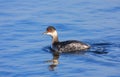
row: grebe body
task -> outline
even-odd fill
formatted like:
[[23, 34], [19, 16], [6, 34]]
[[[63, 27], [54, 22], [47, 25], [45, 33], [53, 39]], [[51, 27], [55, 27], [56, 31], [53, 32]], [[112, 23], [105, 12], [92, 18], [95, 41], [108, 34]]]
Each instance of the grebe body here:
[[69, 40], [60, 42], [58, 39], [58, 35], [56, 30], [53, 26], [49, 26], [46, 30], [47, 31], [43, 33], [49, 35], [52, 37], [52, 49], [56, 52], [62, 53], [63, 52], [70, 52], [81, 51], [86, 50], [90, 48], [90, 46], [80, 41], [74, 40]]

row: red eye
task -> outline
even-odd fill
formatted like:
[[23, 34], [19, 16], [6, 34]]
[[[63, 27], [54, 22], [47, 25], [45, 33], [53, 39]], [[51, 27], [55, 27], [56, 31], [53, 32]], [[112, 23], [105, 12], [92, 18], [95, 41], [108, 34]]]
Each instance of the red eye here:
[[51, 32], [51, 29], [46, 30], [49, 32]]

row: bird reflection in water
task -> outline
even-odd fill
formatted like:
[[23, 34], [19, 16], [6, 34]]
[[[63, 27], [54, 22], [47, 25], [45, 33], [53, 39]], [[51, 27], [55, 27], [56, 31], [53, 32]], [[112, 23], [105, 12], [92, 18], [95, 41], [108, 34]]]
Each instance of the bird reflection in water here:
[[[48, 60], [45, 62], [49, 63], [53, 63], [49, 65], [49, 69], [50, 71], [54, 71], [57, 66], [59, 63], [59, 61], [60, 53], [56, 52], [50, 48], [49, 48], [52, 53], [53, 57], [53, 59], [52, 60]], [[81, 52], [83, 51], [80, 52], [78, 51], [75, 52], [67, 53], [68, 54], [79, 54], [83, 55], [86, 51]], [[64, 52], [64, 54], [65, 54], [65, 53]]]
[[55, 52], [53, 54], [52, 52], [53, 58], [52, 60], [48, 60], [47, 62], [51, 62], [52, 64], [49, 65], [49, 69], [50, 71], [54, 71], [56, 66], [59, 64], [59, 60], [58, 62], [59, 56], [60, 54]]

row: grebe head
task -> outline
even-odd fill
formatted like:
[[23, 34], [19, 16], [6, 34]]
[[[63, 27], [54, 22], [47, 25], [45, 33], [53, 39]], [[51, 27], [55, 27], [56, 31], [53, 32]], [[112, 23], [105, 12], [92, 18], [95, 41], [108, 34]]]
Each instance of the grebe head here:
[[46, 32], [43, 33], [49, 35], [53, 37], [56, 35], [57, 35], [56, 29], [52, 26], [48, 26], [50, 27], [47, 27]]
[[53, 38], [53, 42], [58, 42], [58, 37], [56, 29], [52, 26], [48, 26], [46, 30], [47, 31], [43, 33], [49, 35]]

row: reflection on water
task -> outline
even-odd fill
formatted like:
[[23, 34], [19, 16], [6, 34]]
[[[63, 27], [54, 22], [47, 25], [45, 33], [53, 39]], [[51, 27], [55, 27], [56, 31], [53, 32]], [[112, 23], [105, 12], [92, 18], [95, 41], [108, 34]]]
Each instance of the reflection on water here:
[[54, 71], [56, 66], [59, 64], [59, 59], [60, 53], [55, 52], [51, 47], [48, 46], [43, 48], [44, 51], [52, 53], [52, 58], [53, 56], [52, 60], [48, 60], [44, 62], [51, 63], [53, 63], [49, 65], [49, 70]]
[[52, 70], [53, 71], [58, 64], [60, 62], [58, 61], [59, 57], [60, 54], [58, 53], [54, 53], [56, 52], [52, 53], [53, 55], [53, 59], [48, 61], [53, 63], [50, 65], [49, 66], [49, 70]]

